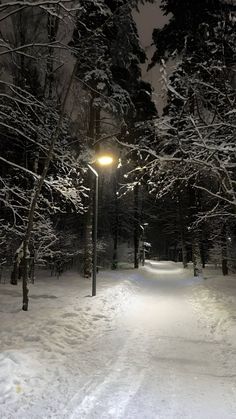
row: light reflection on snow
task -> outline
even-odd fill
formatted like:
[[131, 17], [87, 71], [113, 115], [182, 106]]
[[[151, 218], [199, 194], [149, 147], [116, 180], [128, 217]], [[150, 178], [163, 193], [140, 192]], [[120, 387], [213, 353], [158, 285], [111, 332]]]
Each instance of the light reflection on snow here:
[[[43, 418], [73, 419], [82, 418], [184, 418], [236, 418], [236, 408], [234, 395], [236, 355], [234, 351], [236, 339], [236, 294], [235, 275], [225, 279], [213, 268], [207, 270], [207, 282], [192, 277], [192, 270], [181, 269], [181, 263], [146, 260], [145, 266], [137, 270], [100, 271], [99, 276], [99, 291], [95, 300], [85, 298], [90, 289], [90, 283], [79, 277], [77, 272], [67, 272], [59, 281], [52, 279], [43, 271], [34, 288], [34, 295], [42, 297], [32, 299], [33, 306], [22, 322], [22, 316], [9, 311], [9, 307], [15, 307], [17, 295], [10, 293], [10, 284], [0, 284], [1, 292], [5, 288], [8, 294], [0, 293], [1, 313], [0, 392], [0, 418], [16, 418], [20, 419]], [[49, 295], [59, 296], [52, 300]]]
[[171, 274], [177, 274], [182, 272], [184, 268], [179, 268], [181, 267], [175, 265], [173, 261], [173, 268], [170, 269], [170, 263], [172, 262], [154, 261], [147, 261], [145, 265], [145, 270], [151, 273]]
[[[169, 265], [169, 263], [165, 261], [159, 261], [150, 260], [146, 261], [146, 262], [152, 265]], [[169, 262], [172, 263], [174, 262]]]

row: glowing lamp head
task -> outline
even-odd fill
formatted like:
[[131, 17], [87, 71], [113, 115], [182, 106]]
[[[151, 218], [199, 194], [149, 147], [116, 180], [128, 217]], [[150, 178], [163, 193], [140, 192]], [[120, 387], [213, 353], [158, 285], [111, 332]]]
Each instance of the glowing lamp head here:
[[114, 160], [112, 156], [110, 155], [102, 155], [98, 157], [97, 156], [97, 161], [99, 165], [104, 166], [108, 166], [112, 164]]

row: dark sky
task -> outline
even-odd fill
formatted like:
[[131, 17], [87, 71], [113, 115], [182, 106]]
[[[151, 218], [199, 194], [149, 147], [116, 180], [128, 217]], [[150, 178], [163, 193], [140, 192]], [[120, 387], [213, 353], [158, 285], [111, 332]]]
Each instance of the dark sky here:
[[[142, 47], [145, 49], [147, 55], [149, 60], [152, 56], [155, 47], [151, 47], [152, 41], [152, 32], [154, 28], [161, 27], [168, 21], [168, 17], [164, 16], [161, 11], [159, 5], [162, 0], [156, 0], [155, 4], [148, 3], [139, 7], [139, 13], [135, 11], [133, 13], [137, 26]], [[146, 71], [147, 63], [143, 68], [143, 78], [151, 83], [154, 89], [153, 98], [156, 104], [159, 114], [161, 114], [165, 100], [165, 95], [161, 89], [160, 74], [160, 69], [158, 65], [148, 72]], [[169, 63], [167, 67], [167, 71], [170, 72], [173, 65], [173, 63]]]
[[156, 0], [156, 4], [145, 3], [147, 4], [139, 6], [139, 13], [134, 10], [134, 16], [138, 27], [141, 43], [144, 48], [150, 46], [152, 41], [152, 34], [153, 28], [158, 27], [162, 27], [168, 20], [167, 16], [163, 16], [162, 12], [159, 7], [160, 0]]

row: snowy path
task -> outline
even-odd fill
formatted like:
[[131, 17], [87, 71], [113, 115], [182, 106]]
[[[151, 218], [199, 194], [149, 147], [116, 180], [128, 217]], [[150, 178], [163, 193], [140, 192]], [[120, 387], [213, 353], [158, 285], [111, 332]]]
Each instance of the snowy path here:
[[98, 297], [89, 298], [90, 284], [69, 274], [62, 280], [39, 281], [31, 288], [31, 304], [29, 313], [20, 312], [20, 289], [0, 284], [1, 338], [0, 363], [0, 419], [42, 419], [51, 418], [74, 419], [124, 419], [180, 418], [223, 419], [236, 418], [236, 348], [235, 333], [236, 305], [236, 285], [231, 281], [222, 296], [212, 282], [191, 278], [190, 272], [185, 272], [175, 263], [148, 262], [146, 267], [137, 271], [129, 270], [114, 273], [106, 272], [99, 276]]

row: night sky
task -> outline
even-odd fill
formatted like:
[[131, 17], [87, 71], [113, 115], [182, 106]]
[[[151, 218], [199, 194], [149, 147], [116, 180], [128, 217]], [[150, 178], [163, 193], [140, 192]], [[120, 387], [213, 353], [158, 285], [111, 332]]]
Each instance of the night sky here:
[[[139, 33], [141, 44], [144, 49], [145, 50], [149, 60], [150, 60], [155, 49], [152, 45], [152, 33], [154, 28], [161, 27], [168, 21], [168, 18], [162, 14], [162, 12], [159, 6], [161, 0], [157, 0], [155, 4], [147, 4], [139, 6], [139, 12], [134, 11], [134, 15], [137, 25]], [[159, 66], [156, 66], [149, 71], [146, 71], [147, 63], [142, 67], [143, 73], [143, 78], [151, 83], [154, 89], [153, 98], [156, 104], [157, 109], [159, 114], [162, 114], [163, 105], [165, 102], [161, 89]], [[170, 72], [173, 65], [171, 62], [167, 64], [167, 71]]]

